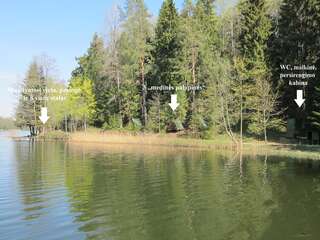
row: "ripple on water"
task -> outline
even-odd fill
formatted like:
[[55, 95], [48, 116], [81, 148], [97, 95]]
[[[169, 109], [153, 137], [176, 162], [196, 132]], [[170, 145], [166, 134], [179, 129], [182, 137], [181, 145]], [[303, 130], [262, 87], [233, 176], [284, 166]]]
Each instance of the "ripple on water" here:
[[[281, 239], [276, 233], [281, 231], [288, 235], [306, 239], [316, 240], [320, 229], [311, 223], [320, 221], [320, 208], [314, 207], [320, 198], [320, 180], [317, 168], [301, 163], [275, 158], [271, 158], [266, 162], [264, 158], [254, 157], [243, 157], [241, 161], [231, 154], [221, 155], [213, 152], [201, 151], [171, 151], [144, 152], [142, 148], [131, 152], [127, 149], [117, 150], [90, 150], [85, 146], [76, 149], [62, 143], [34, 143], [22, 142], [14, 143], [0, 141], [0, 239], [113, 239], [165, 240], [178, 239], [190, 240], [195, 239]], [[291, 216], [302, 216], [305, 220], [301, 221]]]

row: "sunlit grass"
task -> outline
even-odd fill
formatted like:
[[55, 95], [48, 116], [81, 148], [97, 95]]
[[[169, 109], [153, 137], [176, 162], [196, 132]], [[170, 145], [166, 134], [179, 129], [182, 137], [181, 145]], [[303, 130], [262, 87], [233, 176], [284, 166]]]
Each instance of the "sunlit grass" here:
[[[289, 144], [284, 144], [276, 142], [270, 142], [266, 144], [264, 141], [260, 141], [253, 138], [244, 138], [242, 150], [236, 145], [232, 141], [227, 135], [217, 135], [210, 139], [209, 140], [196, 138], [192, 138], [182, 134], [170, 133], [163, 133], [159, 134], [124, 131], [103, 131], [99, 129], [90, 128], [86, 131], [76, 132], [67, 134], [61, 131], [56, 131], [48, 132], [39, 136], [36, 140], [43, 141], [41, 140], [49, 141], [54, 140], [67, 141], [71, 143], [88, 144], [94, 144], [97, 146], [102, 147], [108, 145], [118, 145], [124, 147], [138, 148], [155, 147], [166, 147], [211, 150], [224, 150], [236, 152], [242, 152], [247, 155], [257, 155], [280, 156], [305, 159], [307, 158], [314, 159], [320, 159], [320, 146], [301, 145]], [[13, 139], [19, 140], [19, 138], [15, 137]]]

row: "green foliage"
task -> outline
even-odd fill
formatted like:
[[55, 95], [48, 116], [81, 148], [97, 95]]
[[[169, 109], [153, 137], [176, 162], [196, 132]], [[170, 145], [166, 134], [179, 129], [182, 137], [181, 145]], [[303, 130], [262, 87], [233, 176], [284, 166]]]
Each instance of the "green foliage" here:
[[187, 112], [187, 104], [188, 106], [186, 92], [181, 90], [180, 90], [178, 91], [177, 92], [177, 101], [179, 104], [178, 108], [174, 111], [173, 112], [168, 103], [165, 104], [164, 110], [165, 118], [164, 120], [166, 124], [166, 130], [169, 131], [183, 130], [184, 129], [183, 125], [185, 122], [185, 120]]
[[95, 116], [91, 117], [96, 126], [101, 126], [105, 120], [106, 122], [108, 112], [107, 112], [105, 107], [108, 103], [109, 99], [106, 93], [108, 89], [107, 78], [105, 75], [106, 51], [103, 40], [98, 34], [94, 34], [92, 41], [88, 50], [86, 54], [78, 58], [78, 66], [72, 73], [73, 79], [78, 77], [91, 79], [93, 86], [93, 91], [96, 104]]
[[[248, 123], [248, 131], [260, 135], [263, 131], [266, 142], [267, 140], [267, 130], [283, 126], [281, 119], [273, 115], [278, 109], [278, 97], [272, 89], [267, 62], [267, 43], [271, 35], [271, 18], [267, 14], [268, 10], [265, 0], [260, 0], [254, 1], [248, 0], [244, 0], [239, 3], [240, 17], [239, 47], [240, 57], [235, 61], [236, 77], [240, 82], [241, 115], [242, 119], [241, 128], [243, 128], [244, 123]], [[250, 114], [245, 116], [243, 112], [249, 112]]]
[[[180, 36], [180, 20], [176, 9], [172, 0], [165, 0], [161, 8], [159, 18], [155, 30], [155, 37], [153, 41], [153, 48], [151, 52], [153, 62], [151, 72], [149, 79], [148, 86], [158, 86], [162, 85], [175, 87], [180, 85], [184, 82], [180, 68], [181, 64], [181, 54], [182, 46]], [[149, 117], [155, 117], [155, 121], [150, 119], [148, 123], [148, 128], [157, 128], [160, 132], [164, 128], [169, 131], [177, 128], [176, 124], [177, 120], [182, 124], [184, 123], [187, 109], [187, 97], [184, 92], [166, 91], [158, 93], [153, 92], [149, 99], [151, 100], [149, 112]], [[176, 112], [173, 112], [169, 105], [171, 98], [171, 94], [177, 94], [178, 98], [179, 106]]]
[[175, 86], [181, 82], [181, 77], [179, 73], [178, 62], [181, 46], [179, 39], [179, 17], [176, 9], [172, 0], [165, 0], [161, 8], [159, 18], [155, 30], [155, 38], [153, 44], [152, 56], [154, 60], [154, 70], [153, 79], [151, 84], [158, 85], [170, 85]]
[[153, 96], [153, 98], [149, 100], [148, 104], [149, 106], [148, 118], [147, 127], [146, 125], [147, 130], [156, 132], [160, 133], [165, 127], [165, 116], [160, 99], [160, 94]]
[[205, 89], [210, 89], [214, 90], [215, 81], [213, 79], [214, 72], [212, 72], [218, 58], [217, 59], [218, 51], [217, 19], [212, 1], [198, 1], [194, 5], [192, 1], [186, 0], [181, 15], [179, 27], [181, 43], [180, 59], [179, 64], [180, 73], [183, 78], [183, 84], [190, 86], [200, 86], [201, 90], [194, 90], [186, 92], [185, 96], [180, 101], [186, 98], [185, 111], [185, 120], [182, 121], [184, 126], [191, 130], [193, 132], [203, 131], [209, 127], [211, 123], [207, 114], [209, 106], [205, 104], [206, 96]]
[[242, 0], [239, 5], [240, 13], [240, 21], [241, 31], [239, 37], [239, 46], [240, 52], [244, 59], [246, 66], [248, 70], [252, 69], [257, 61], [265, 62], [265, 53], [267, 46], [267, 41], [271, 33], [271, 21], [267, 14], [267, 10], [265, 0], [258, 0], [254, 1], [250, 0]]
[[103, 129], [106, 130], [117, 130], [121, 129], [122, 124], [121, 123], [121, 119], [119, 115], [113, 115], [109, 117], [108, 122], [105, 122], [103, 126]]
[[145, 122], [147, 112], [146, 109], [146, 85], [145, 76], [149, 70], [149, 67], [146, 63], [151, 46], [147, 42], [151, 35], [152, 26], [149, 20], [150, 17], [143, 0], [127, 0], [126, 6], [125, 19], [123, 23], [123, 30], [119, 42], [119, 53], [122, 77], [121, 95], [122, 105], [121, 112], [124, 120], [124, 124], [132, 124], [133, 118], [140, 118], [143, 123]]
[[30, 135], [36, 136], [41, 131], [40, 127], [41, 123], [39, 119], [41, 107], [45, 106], [44, 90], [45, 88], [45, 78], [42, 71], [41, 66], [34, 60], [30, 65], [23, 83], [22, 82], [21, 90], [22, 88], [21, 94], [19, 97], [19, 101], [16, 112], [16, 123], [18, 127], [28, 127], [30, 131]]
[[130, 131], [137, 132], [142, 130], [142, 126], [143, 127], [141, 122], [140, 119], [136, 118], [133, 118], [129, 124], [127, 125], [126, 129]]
[[196, 4], [195, 11], [195, 18], [198, 23], [199, 27], [200, 25], [200, 30], [202, 34], [202, 37], [205, 42], [211, 51], [216, 50], [217, 50], [218, 35], [217, 34], [217, 15], [216, 17], [213, 1], [207, 0], [198, 0]]
[[62, 128], [66, 117], [69, 115], [69, 108], [68, 108], [65, 100], [64, 99], [60, 100], [55, 100], [54, 97], [65, 97], [67, 96], [60, 95], [63, 91], [65, 89], [65, 85], [52, 80], [51, 80], [47, 82], [47, 85], [48, 89], [53, 89], [58, 92], [49, 94], [49, 99], [47, 102], [48, 113], [50, 116], [50, 120], [47, 125], [48, 125], [53, 129], [58, 129]]
[[229, 129], [228, 131], [231, 131], [239, 121], [240, 115], [239, 96], [235, 93], [239, 88], [235, 80], [232, 75], [232, 68], [231, 61], [227, 58], [218, 58], [216, 63], [212, 66], [210, 70], [211, 74], [211, 80], [208, 84], [203, 97], [205, 100], [205, 116], [207, 116], [208, 122], [213, 126], [212, 130], [213, 129], [219, 132], [223, 132]]
[[313, 110], [309, 119], [311, 123], [312, 127], [313, 127], [318, 130], [320, 130], [320, 87], [315, 87], [314, 98], [314, 103], [313, 101], [314, 106], [314, 110]]
[[[45, 101], [43, 92], [27, 93], [23, 92], [20, 97], [16, 117], [18, 126], [30, 128], [31, 135], [39, 134], [42, 126], [38, 119], [42, 105], [48, 107], [50, 118], [47, 126], [53, 129], [73, 130], [87, 128], [88, 124], [105, 129], [123, 129], [135, 131], [146, 130], [156, 132], [184, 131], [205, 138], [209, 138], [218, 133], [226, 133], [236, 142], [238, 133], [249, 132], [259, 136], [262, 132], [266, 135], [267, 130], [282, 130], [284, 125], [282, 119], [296, 115], [289, 111], [284, 114], [282, 109], [293, 104], [295, 88], [288, 89], [279, 78], [279, 64], [289, 64], [313, 63], [319, 59], [320, 7], [319, 1], [284, 0], [282, 5], [273, 0], [241, 0], [239, 4], [224, 11], [217, 15], [214, 0], [185, 0], [179, 16], [173, 0], [164, 0], [154, 27], [143, 0], [127, 0], [124, 8], [119, 7], [120, 11], [115, 11], [106, 40], [95, 34], [86, 53], [78, 59], [78, 66], [73, 72], [68, 88], [79, 92], [70, 91], [66, 101]], [[22, 87], [39, 89], [47, 87], [61, 89], [65, 86], [46, 76], [43, 66], [34, 60], [27, 73]], [[300, 120], [308, 120], [317, 129], [320, 125], [320, 108], [319, 88], [314, 81], [308, 85], [306, 110]], [[172, 94], [177, 94], [179, 106], [174, 112], [169, 105]], [[168, 90], [151, 90], [155, 86], [172, 87]], [[180, 90], [182, 86], [199, 88], [186, 91]], [[312, 118], [306, 118], [307, 113], [312, 113]], [[272, 69], [272, 80], [269, 73]]]
[[68, 108], [70, 116], [73, 118], [84, 122], [86, 128], [87, 123], [91, 122], [95, 115], [96, 107], [96, 103], [93, 91], [93, 85], [90, 79], [78, 76], [73, 78], [72, 78], [69, 84], [69, 89], [71, 89], [70, 93], [68, 94], [67, 103]]
[[313, 104], [314, 102], [313, 96], [317, 95], [315, 89], [318, 79], [306, 79], [308, 82], [308, 86], [304, 89], [306, 101], [305, 105], [306, 107], [303, 113], [296, 111], [296, 103], [291, 99], [295, 99], [297, 87], [289, 86], [287, 79], [279, 79], [279, 73], [284, 71], [280, 69], [280, 64], [301, 65], [314, 65], [318, 61], [320, 44], [319, 40], [320, 32], [319, 28], [320, 24], [320, 5], [319, 1], [308, 0], [304, 1], [298, 0], [283, 0], [283, 1], [280, 7], [279, 17], [274, 19], [273, 24], [274, 33], [270, 39], [270, 46], [269, 51], [270, 61], [269, 63], [272, 68], [274, 85], [280, 85], [281, 95], [281, 106], [288, 108], [285, 115], [290, 118], [294, 118], [301, 122], [305, 122], [310, 125], [309, 118], [313, 111], [317, 111]]

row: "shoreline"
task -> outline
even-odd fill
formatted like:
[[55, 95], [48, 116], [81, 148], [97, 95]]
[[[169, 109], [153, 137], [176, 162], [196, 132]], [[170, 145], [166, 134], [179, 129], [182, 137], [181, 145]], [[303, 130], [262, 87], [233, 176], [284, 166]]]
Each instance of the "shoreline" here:
[[[222, 135], [218, 135], [213, 139], [209, 140], [193, 138], [183, 137], [176, 134], [158, 134], [140, 133], [120, 132], [108, 131], [104, 132], [95, 130], [91, 130], [86, 132], [78, 132], [66, 134], [63, 132], [52, 132], [45, 136], [34, 137], [33, 140], [38, 141], [61, 141], [72, 144], [97, 144], [101, 146], [107, 145], [130, 146], [137, 147], [141, 146], [150, 147], [181, 148], [189, 149], [208, 150], [219, 150], [239, 152], [239, 148], [226, 136]], [[251, 139], [245, 139], [244, 141], [242, 150], [243, 154], [256, 155], [281, 156], [295, 158], [320, 160], [320, 146], [312, 145], [308, 145], [286, 144], [274, 142], [270, 142], [266, 144], [262, 141]], [[30, 137], [10, 137], [16, 141], [23, 141], [30, 140]]]

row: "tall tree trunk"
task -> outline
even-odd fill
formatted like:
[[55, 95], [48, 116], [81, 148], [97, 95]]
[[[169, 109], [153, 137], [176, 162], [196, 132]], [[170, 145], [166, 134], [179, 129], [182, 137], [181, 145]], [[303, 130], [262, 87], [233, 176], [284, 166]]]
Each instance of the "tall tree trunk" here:
[[142, 93], [142, 111], [143, 125], [146, 126], [147, 122], [147, 113], [146, 102], [147, 88], [145, 82], [145, 71], [144, 60], [144, 56], [142, 56], [140, 62], [141, 60], [141, 75]]
[[231, 43], [233, 58], [235, 55], [235, 46], [234, 31], [234, 21], [233, 23], [234, 19], [232, 15], [231, 24]]
[[241, 77], [240, 82], [241, 86], [240, 101], [240, 145], [242, 149], [243, 143], [243, 80]]
[[195, 111], [195, 92], [196, 76], [196, 53], [195, 46], [192, 46], [192, 79], [193, 83], [192, 98], [192, 113], [196, 112]]
[[266, 118], [266, 112], [264, 109], [263, 114], [263, 119], [264, 133], [264, 140], [266, 144], [268, 142], [267, 135], [267, 128], [266, 124], [267, 126], [266, 121], [267, 121]]
[[122, 106], [120, 92], [120, 73], [118, 68], [119, 68], [118, 62], [117, 61], [115, 68], [116, 66], [116, 74], [117, 88], [117, 92], [118, 90], [117, 95], [118, 100], [119, 116], [120, 128], [122, 128], [122, 112], [121, 110]]
[[33, 134], [34, 136], [37, 135], [36, 124], [37, 120], [36, 111], [36, 104], [37, 103], [33, 102], [33, 109], [34, 119], [34, 123], [33, 128], [34, 126]]
[[65, 123], [64, 121], [65, 128], [65, 132], [69, 131], [68, 130], [68, 128], [67, 124], [68, 124], [67, 120], [67, 116], [65, 114], [64, 119]]
[[158, 100], [157, 104], [158, 108], [158, 131], [160, 134], [161, 130], [161, 106], [160, 97], [158, 94], [157, 100]]

